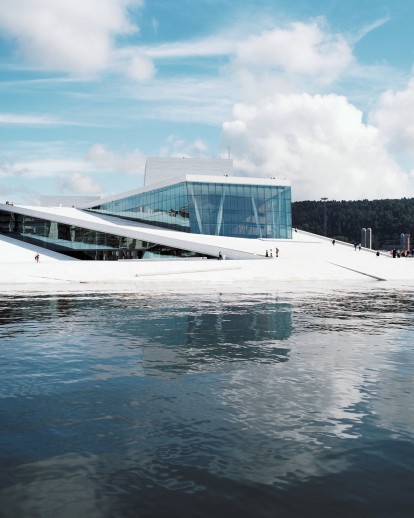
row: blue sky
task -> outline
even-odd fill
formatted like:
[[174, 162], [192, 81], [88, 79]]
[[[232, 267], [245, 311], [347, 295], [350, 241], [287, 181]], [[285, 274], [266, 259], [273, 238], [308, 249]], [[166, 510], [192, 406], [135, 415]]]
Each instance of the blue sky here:
[[328, 0], [237, 0], [153, 0], [16, 0], [0, 4], [0, 197], [17, 203], [38, 204], [39, 194], [109, 194], [142, 186], [145, 156], [232, 157], [238, 175], [285, 176], [292, 180], [292, 199], [368, 199], [392, 197], [414, 197], [414, 32], [412, 28], [414, 5], [411, 0]]

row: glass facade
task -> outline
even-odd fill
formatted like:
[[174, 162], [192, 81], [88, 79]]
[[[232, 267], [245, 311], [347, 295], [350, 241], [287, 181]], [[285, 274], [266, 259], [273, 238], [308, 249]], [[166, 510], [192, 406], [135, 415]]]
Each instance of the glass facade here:
[[187, 182], [191, 232], [202, 234], [249, 238], [291, 238], [291, 202], [290, 187], [275, 186], [242, 185]]
[[190, 226], [187, 195], [185, 183], [181, 183], [173, 186], [156, 190], [95, 206], [88, 210], [94, 211], [105, 214], [117, 216], [122, 218], [176, 230], [190, 232]]
[[249, 238], [291, 238], [291, 187], [273, 185], [269, 186], [215, 183], [207, 182], [183, 182], [178, 184], [95, 206], [88, 210], [180, 231], [202, 234]]
[[0, 211], [0, 233], [9, 237], [80, 259], [99, 260], [106, 260], [181, 257], [197, 257], [201, 255], [194, 252], [167, 247], [159, 244], [91, 230], [84, 228], [6, 211]]

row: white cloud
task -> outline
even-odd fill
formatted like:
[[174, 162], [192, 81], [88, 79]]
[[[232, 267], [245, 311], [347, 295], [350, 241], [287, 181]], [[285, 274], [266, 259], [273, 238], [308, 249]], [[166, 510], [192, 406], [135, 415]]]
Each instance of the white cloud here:
[[[111, 66], [116, 54], [115, 38], [138, 31], [138, 27], [129, 21], [128, 8], [143, 5], [141, 0], [14, 0], [10, 2], [3, 2], [1, 7], [0, 26], [4, 34], [16, 40], [22, 53], [30, 62], [43, 66], [48, 69], [89, 76]], [[135, 59], [128, 66], [133, 68], [135, 78], [148, 75], [149, 64], [148, 60], [141, 60], [143, 71], [139, 72], [139, 62]]]
[[148, 56], [154, 59], [181, 59], [197, 57], [204, 57], [219, 56], [234, 55], [236, 52], [237, 43], [239, 39], [237, 35], [225, 35], [220, 34], [196, 40], [172, 42], [151, 46], [143, 46], [140, 50]]
[[67, 177], [63, 179], [59, 179], [57, 182], [57, 186], [60, 191], [68, 190], [72, 193], [77, 194], [99, 194], [103, 192], [103, 189], [101, 185], [97, 180], [90, 177], [77, 172], [74, 172]]
[[164, 120], [171, 120], [179, 122], [193, 122], [219, 125], [230, 116], [234, 97], [234, 84], [228, 78], [190, 77], [171, 78], [166, 81], [156, 79], [148, 83], [140, 85], [139, 89], [129, 84], [117, 92], [122, 99], [132, 99], [140, 103], [139, 111], [133, 112], [129, 111], [129, 116], [138, 116], [144, 118]]
[[182, 157], [189, 158], [200, 158], [209, 156], [209, 149], [208, 145], [206, 141], [202, 139], [196, 139], [191, 142], [185, 140], [176, 135], [172, 134], [167, 139], [167, 145], [163, 147], [160, 154], [163, 156]]
[[110, 151], [104, 146], [100, 144], [96, 144], [90, 148], [87, 157], [88, 162], [101, 169], [108, 171], [112, 171], [121, 172], [133, 175], [144, 175], [146, 157], [138, 150], [136, 150], [123, 156], [114, 153]]
[[126, 72], [128, 76], [137, 81], [140, 82], [148, 81], [150, 79], [155, 75], [155, 68], [153, 62], [145, 56], [144, 56], [136, 52], [129, 62], [126, 67]]
[[6, 162], [0, 163], [0, 177], [13, 177], [36, 178], [52, 177], [62, 173], [67, 173], [75, 171], [93, 171], [92, 165], [82, 160], [58, 158], [53, 158], [51, 159], [43, 159], [27, 161], [13, 162]]
[[46, 115], [34, 115], [6, 113], [0, 113], [0, 125], [9, 125], [32, 126], [93, 126], [93, 124], [89, 123], [67, 121], [61, 120], [57, 118]]
[[117, 162], [115, 154], [107, 150], [106, 147], [100, 144], [96, 144], [92, 146], [88, 152], [87, 159], [89, 161], [101, 168], [108, 170], [116, 170], [116, 162]]
[[[177, 111], [180, 118], [195, 120], [198, 116], [203, 120], [217, 112], [217, 105], [223, 106], [223, 101], [230, 98], [250, 101], [279, 92], [289, 93], [305, 91], [315, 92], [326, 92], [328, 87], [337, 81], [351, 78], [359, 80], [367, 75], [374, 76], [377, 81], [379, 73], [384, 74], [384, 66], [381, 70], [358, 66], [353, 54], [352, 38], [331, 31], [325, 19], [321, 17], [308, 23], [297, 22], [282, 26], [275, 25], [270, 29], [252, 35], [252, 26], [245, 33], [242, 26], [232, 28], [227, 32], [195, 40], [172, 42], [155, 46], [130, 47], [122, 50], [122, 54], [131, 56], [136, 52], [161, 64], [163, 60], [175, 61], [197, 58], [201, 68], [206, 63], [211, 68], [211, 58], [222, 57], [214, 82], [210, 76], [184, 76], [174, 80], [151, 82], [147, 90], [136, 92], [136, 96], [158, 98], [162, 106], [159, 116], [175, 119]], [[182, 106], [177, 105], [176, 99], [172, 104], [172, 96], [183, 98]], [[215, 87], [211, 93], [207, 91], [210, 84]], [[167, 100], [169, 101], [168, 108], [164, 109]]]
[[135, 47], [128, 47], [123, 49], [119, 49], [116, 54], [116, 61], [114, 61], [113, 69], [121, 73], [138, 82], [146, 82], [154, 77], [156, 70], [153, 61], [139, 49]]
[[[227, 33], [222, 33], [196, 40], [172, 42], [151, 46], [143, 46], [139, 48], [141, 55], [156, 60], [174, 60], [192, 58], [207, 58], [220, 56], [229, 58], [229, 65], [221, 67], [221, 74], [229, 81], [236, 81], [249, 89], [262, 86], [263, 81], [277, 87], [282, 86], [285, 91], [288, 87], [292, 92], [292, 83], [301, 79], [312, 80], [324, 85], [331, 83], [337, 79], [355, 63], [351, 44], [343, 35], [331, 33], [324, 17], [320, 17], [308, 23], [296, 22], [284, 27], [276, 26], [270, 30], [266, 30], [254, 35], [246, 34], [241, 27], [228, 29]], [[364, 31], [368, 32], [385, 21], [379, 21]], [[130, 48], [124, 52], [134, 52], [138, 49]]]
[[223, 143], [230, 147], [236, 169], [243, 173], [268, 177], [283, 176], [292, 179], [293, 199], [318, 199], [323, 196], [339, 200], [344, 199], [400, 197], [414, 193], [412, 182], [386, 150], [378, 128], [362, 123], [362, 112], [348, 102], [346, 98], [332, 94], [326, 95], [291, 94], [274, 96], [261, 101], [254, 105], [239, 104], [234, 107], [234, 120], [223, 124]]
[[[31, 150], [32, 143], [23, 143], [21, 148], [27, 148], [28, 152], [33, 154], [32, 160], [18, 161], [9, 158], [0, 163], [0, 178], [8, 178], [12, 179], [23, 178], [27, 180], [45, 178], [72, 178], [72, 187], [75, 179], [79, 179], [80, 188], [88, 189], [92, 179], [88, 185], [85, 174], [96, 174], [104, 171], [122, 173], [133, 175], [143, 175], [145, 167], [145, 157], [138, 149], [122, 156], [108, 151], [104, 146], [97, 144], [90, 149], [85, 159], [69, 158], [61, 156], [70, 152], [66, 147], [61, 148], [58, 142], [54, 147], [38, 143], [36, 150]], [[14, 155], [20, 151], [15, 150]]]
[[284, 76], [291, 81], [294, 78], [306, 77], [316, 79], [319, 83], [326, 84], [330, 83], [337, 79], [353, 62], [352, 48], [342, 35], [330, 33], [323, 17], [312, 22], [307, 24], [299, 22], [293, 23], [287, 28], [276, 27], [272, 30], [264, 31], [258, 36], [251, 36], [238, 44], [236, 56], [233, 64], [234, 68], [239, 74], [242, 80], [252, 80], [252, 77], [256, 77], [256, 83], [262, 81], [261, 73]]
[[354, 42], [357, 42], [364, 38], [366, 35], [380, 27], [390, 21], [390, 16], [385, 16], [385, 17], [377, 19], [363, 27], [357, 32], [354, 38]]
[[8, 113], [0, 113], [0, 124], [9, 125], [54, 125], [59, 123], [55, 119], [45, 116], [20, 115]]
[[38, 192], [30, 187], [25, 183], [23, 184], [19, 184], [13, 187], [5, 186], [0, 184], [0, 194], [5, 197], [9, 198], [10, 201], [22, 204], [34, 206], [39, 205], [40, 196]]
[[277, 68], [286, 73], [310, 75], [322, 74], [325, 79], [333, 80], [347, 67], [354, 61], [351, 45], [343, 35], [331, 33], [324, 18], [321, 17], [308, 23], [296, 22], [284, 28], [277, 26], [270, 30], [263, 31], [258, 35], [247, 35], [240, 29], [196, 40], [176, 42], [151, 46], [144, 46], [140, 48], [141, 52], [152, 59], [182, 59], [196, 57], [228, 56], [233, 58], [236, 68], [257, 69], [273, 69]]
[[411, 160], [411, 165], [414, 167], [414, 79], [410, 80], [407, 89], [395, 92], [390, 90], [384, 93], [380, 98], [377, 108], [370, 116], [370, 121], [378, 126], [385, 141], [392, 151], [403, 154]]

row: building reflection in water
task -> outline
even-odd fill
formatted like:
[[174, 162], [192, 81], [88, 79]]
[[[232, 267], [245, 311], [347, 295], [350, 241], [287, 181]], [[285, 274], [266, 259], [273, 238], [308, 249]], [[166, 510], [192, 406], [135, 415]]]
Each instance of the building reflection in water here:
[[142, 357], [144, 371], [150, 370], [152, 374], [167, 377], [192, 371], [209, 370], [215, 365], [225, 363], [229, 365], [243, 361], [268, 362], [283, 362], [288, 360], [289, 347], [282, 343], [292, 335], [292, 312], [290, 304], [273, 302], [264, 304], [257, 303], [246, 308], [235, 304], [222, 304], [188, 312], [179, 313], [175, 312], [166, 317], [146, 322], [145, 330], [141, 329], [150, 341], [150, 346], [142, 348]]
[[[143, 374], [149, 371], [152, 376], [170, 377], [224, 361], [230, 363], [251, 360], [262, 362], [287, 361], [289, 350], [283, 343], [292, 334], [292, 309], [289, 303], [281, 303], [271, 297], [263, 301], [243, 298], [237, 302], [224, 300], [216, 294], [207, 299], [180, 297], [164, 298], [159, 295], [148, 296], [103, 294], [97, 295], [63, 294], [56, 296], [14, 297], [0, 300], [0, 335], [10, 339], [45, 321], [50, 321], [48, 328], [50, 338], [56, 333], [69, 344], [81, 347], [96, 359], [101, 359], [105, 363], [118, 354], [122, 348], [130, 358], [129, 362], [119, 362], [118, 369], [136, 369], [136, 374]], [[91, 344], [101, 337], [105, 337], [98, 349]], [[105, 377], [105, 372], [100, 372], [97, 363], [95, 375]], [[67, 331], [66, 336], [62, 336], [63, 327]]]

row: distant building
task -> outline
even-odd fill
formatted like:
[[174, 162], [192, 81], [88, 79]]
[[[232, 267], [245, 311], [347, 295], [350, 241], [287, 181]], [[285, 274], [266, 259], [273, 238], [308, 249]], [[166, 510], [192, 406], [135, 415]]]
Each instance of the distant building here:
[[370, 228], [362, 228], [361, 231], [361, 245], [362, 247], [371, 249], [372, 247], [372, 229]]
[[400, 249], [402, 250], [406, 250], [406, 251], [410, 250], [410, 234], [406, 233], [401, 233], [400, 238]]

